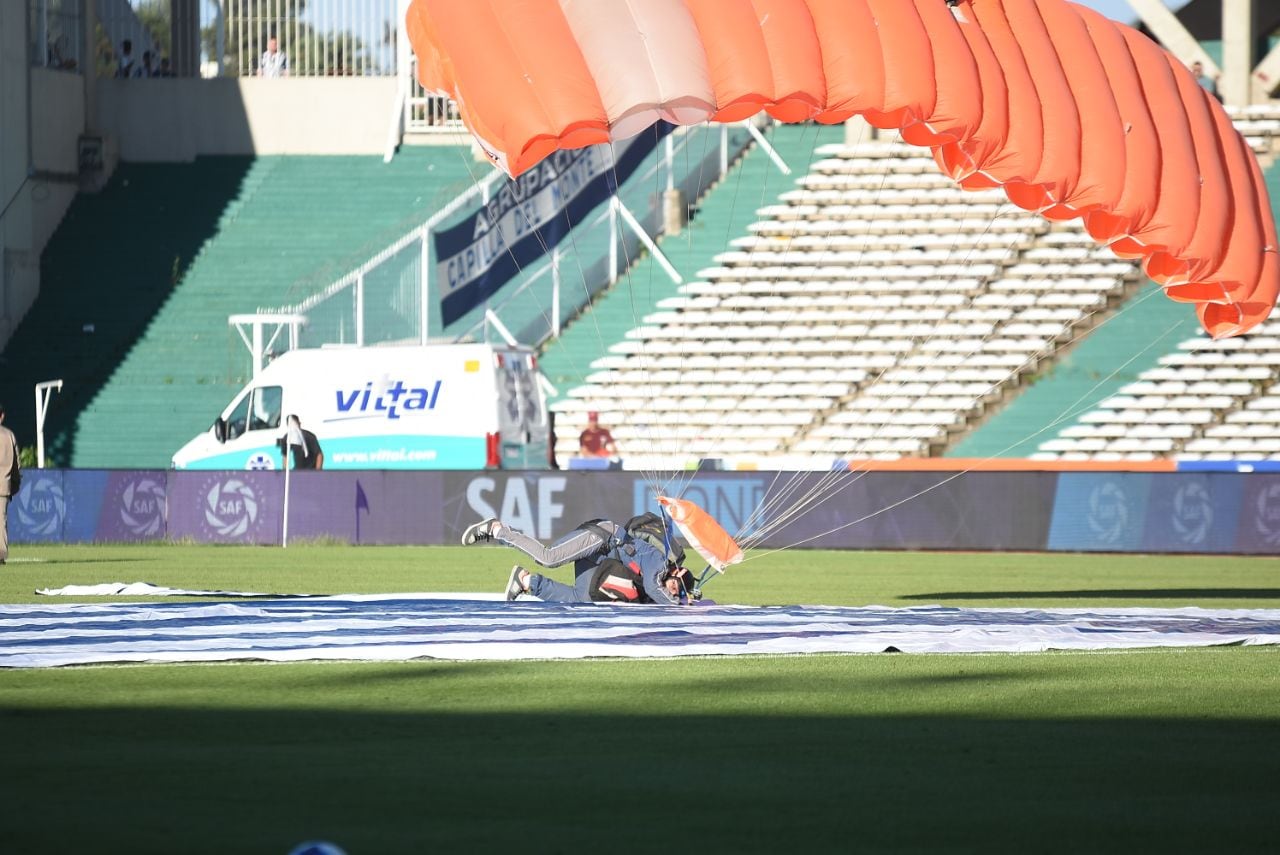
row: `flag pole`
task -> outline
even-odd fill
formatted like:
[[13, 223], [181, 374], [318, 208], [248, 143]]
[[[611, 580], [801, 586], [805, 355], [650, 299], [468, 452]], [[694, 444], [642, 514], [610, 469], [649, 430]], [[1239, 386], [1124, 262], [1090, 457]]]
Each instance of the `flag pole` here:
[[283, 453], [284, 479], [283, 525], [282, 544], [282, 548], [287, 548], [288, 534], [290, 485], [289, 446], [286, 440], [285, 449]]
[[287, 427], [283, 457], [283, 464], [285, 472], [283, 515], [282, 548], [287, 548], [289, 515], [290, 481], [290, 467], [289, 462], [290, 452], [293, 446], [306, 447], [297, 415], [290, 415], [287, 420]]

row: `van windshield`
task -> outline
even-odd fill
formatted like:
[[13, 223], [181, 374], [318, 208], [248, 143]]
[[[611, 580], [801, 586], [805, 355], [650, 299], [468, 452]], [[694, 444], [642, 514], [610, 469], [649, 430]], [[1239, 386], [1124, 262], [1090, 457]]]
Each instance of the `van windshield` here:
[[253, 401], [250, 425], [250, 430], [278, 428], [281, 422], [282, 387], [278, 386], [256, 388], [252, 396]]
[[226, 419], [228, 441], [238, 438], [248, 430], [274, 429], [280, 427], [282, 404], [282, 386], [270, 386], [255, 388], [241, 398]]

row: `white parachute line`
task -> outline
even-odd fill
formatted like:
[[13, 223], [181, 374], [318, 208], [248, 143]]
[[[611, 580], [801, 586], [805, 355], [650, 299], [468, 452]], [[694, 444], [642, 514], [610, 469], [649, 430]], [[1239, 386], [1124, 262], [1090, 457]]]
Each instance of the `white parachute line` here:
[[[832, 495], [848, 486], [847, 482], [861, 477], [862, 465], [851, 468], [834, 468], [820, 478], [816, 484], [812, 484], [788, 512], [772, 520], [744, 539], [752, 543], [757, 542], [795, 517], [823, 503]], [[948, 323], [945, 312], [935, 322], [928, 335], [914, 337], [916, 350], [923, 347], [934, 338], [942, 324]], [[875, 376], [872, 381], [859, 391], [861, 396], [865, 396], [868, 391], [877, 387], [884, 379], [889, 366], [885, 366]], [[970, 254], [977, 248], [975, 242], [961, 246], [960, 238], [958, 234], [953, 240], [949, 257], [961, 249]], [[884, 433], [889, 424], [890, 412], [886, 409], [884, 420], [877, 425], [872, 436], [877, 437]], [[996, 219], [1009, 209], [1007, 202], [998, 209], [982, 234], [989, 233]], [[979, 346], [995, 331], [994, 324], [992, 330], [979, 342]], [[1014, 246], [1005, 249], [1006, 258], [1014, 252]], [[885, 162], [891, 165], [893, 157], [886, 157]], [[881, 190], [886, 179], [882, 176]], [[936, 420], [932, 427], [938, 426]]]
[[[1082, 407], [1075, 412], [1065, 411], [1057, 418], [1036, 432], [1013, 443], [996, 453], [981, 459], [978, 463], [957, 471], [938, 482], [859, 518], [845, 523], [823, 532], [802, 539], [794, 543], [745, 557], [742, 563], [796, 547], [860, 523], [900, 506], [979, 468], [981, 464], [997, 458], [1010, 449], [1055, 427], [1065, 420], [1086, 411], [1089, 407]], [[1095, 384], [1090, 390], [1077, 399], [1077, 403], [1087, 398], [1100, 387], [1107, 383], [1130, 364], [1180, 327], [1184, 322], [1178, 319], [1160, 335]]]
[[[1080, 396], [1038, 431], [1018, 439], [994, 455], [984, 458], [981, 463], [995, 458], [1090, 408], [1091, 405], [1076, 409], [1104, 384], [1130, 364], [1138, 357], [1174, 331], [1183, 321], [1178, 321], [1144, 348]], [[1127, 312], [1136, 308], [1159, 292], [1153, 289], [1133, 300], [1089, 330], [1074, 337], [1062, 346], [1069, 346]], [[825, 492], [819, 500], [806, 506], [806, 510], [817, 505], [853, 484], [868, 470], [860, 470], [848, 483], [837, 483], [824, 485]], [[774, 520], [747, 539], [753, 544], [786, 525], [799, 514], [792, 513], [784, 519]], [[1042, 351], [1027, 358], [1029, 362], [1039, 357]]]
[[[784, 526], [799, 515], [820, 504], [847, 487], [861, 477], [862, 465], [849, 470], [839, 471], [831, 477], [824, 476], [786, 513], [773, 519], [744, 538], [744, 547], [761, 541], [771, 533]], [[993, 389], [1010, 378], [1019, 374], [1029, 365], [1045, 355], [1050, 354], [1055, 350], [1051, 342], [1026, 358], [1022, 364], [1006, 372], [1004, 378], [989, 384], [988, 390]], [[1066, 347], [1074, 343], [1084, 336], [1152, 296], [1156, 292], [1152, 291], [1137, 300], [1127, 304], [1114, 314], [1083, 333], [1074, 336], [1060, 347]], [[1015, 447], [1061, 421], [1060, 416], [1043, 429], [1019, 440], [1008, 448]], [[1073, 323], [1078, 324], [1103, 310], [1095, 309]], [[994, 327], [983, 339], [982, 343], [995, 332]], [[877, 430], [877, 434], [887, 425], [887, 421]], [[980, 400], [986, 396], [985, 392], [974, 400]], [[994, 222], [994, 217], [986, 230], [989, 231]], [[852, 478], [845, 478], [852, 472]], [[969, 355], [976, 353], [974, 348]], [[997, 218], [1002, 213], [997, 211]], [[939, 323], [946, 321], [940, 318]]]
[[[737, 535], [741, 535], [747, 540], [752, 540], [751, 536], [742, 533], [752, 531], [757, 521], [765, 517], [774, 507], [790, 500], [792, 495], [806, 484], [809, 473], [793, 473], [781, 491], [776, 491], [774, 496], [757, 507], [741, 524]], [[879, 199], [892, 173], [893, 157], [881, 158], [880, 184], [875, 190], [875, 198]], [[881, 368], [866, 388], [870, 388], [876, 385], [887, 370], [886, 366]], [[815, 488], [811, 484], [793, 506], [806, 505], [805, 499]], [[813, 157], [817, 155], [816, 147], [803, 175], [808, 175], [812, 171]], [[868, 226], [861, 231], [853, 234], [870, 235], [870, 227]], [[778, 472], [774, 478], [774, 486], [783, 474]], [[790, 249], [790, 241], [794, 234], [787, 239], [787, 248]], [[819, 264], [823, 256], [819, 252], [817, 260]], [[823, 250], [823, 252], [834, 252], [834, 250]], [[772, 484], [765, 495], [772, 489]], [[774, 296], [780, 295], [776, 291]]]

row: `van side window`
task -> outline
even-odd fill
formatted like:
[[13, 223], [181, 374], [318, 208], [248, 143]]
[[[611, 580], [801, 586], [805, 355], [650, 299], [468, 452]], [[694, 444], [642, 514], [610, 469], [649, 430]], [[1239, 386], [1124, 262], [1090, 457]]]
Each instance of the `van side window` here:
[[282, 387], [277, 386], [261, 387], [254, 390], [252, 396], [253, 402], [250, 425], [250, 430], [269, 429], [278, 428], [281, 422]]
[[227, 417], [227, 441], [234, 440], [245, 432], [246, 428], [251, 394], [246, 394], [236, 405], [232, 412]]

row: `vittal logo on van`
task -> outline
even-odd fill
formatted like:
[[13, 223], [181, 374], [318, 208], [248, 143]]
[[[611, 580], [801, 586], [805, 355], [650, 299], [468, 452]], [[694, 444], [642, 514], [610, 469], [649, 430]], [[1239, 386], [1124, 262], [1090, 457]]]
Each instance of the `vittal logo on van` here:
[[442, 386], [442, 381], [438, 380], [429, 388], [407, 386], [401, 379], [389, 384], [376, 384], [371, 381], [366, 383], [362, 389], [346, 390], [335, 390], [337, 417], [325, 420], [330, 421], [365, 418], [399, 419], [404, 411], [416, 411], [433, 410], [436, 406]]

